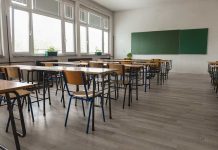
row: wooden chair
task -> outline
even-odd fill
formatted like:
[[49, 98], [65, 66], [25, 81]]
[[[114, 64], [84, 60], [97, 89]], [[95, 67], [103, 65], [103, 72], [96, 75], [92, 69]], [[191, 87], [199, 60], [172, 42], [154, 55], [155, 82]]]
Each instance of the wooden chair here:
[[89, 63], [89, 67], [96, 68], [103, 68], [104, 67], [104, 63], [102, 62], [94, 62], [90, 61]]
[[[100, 90], [100, 85], [103, 85], [103, 81], [105, 86], [105, 84], [106, 84], [108, 80], [105, 79], [106, 75], [104, 74], [100, 75], [102, 76], [97, 76], [97, 81], [96, 82], [98, 86], [98, 90]], [[89, 63], [89, 67], [94, 68], [104, 68], [104, 63], [102, 62], [90, 61]]]
[[[62, 78], [61, 73], [54, 72], [50, 72], [48, 75], [48, 77], [51, 82], [51, 86], [53, 87], [55, 81], [56, 89], [56, 93], [55, 91], [56, 95], [57, 97], [57, 93], [60, 89], [61, 91], [60, 83], [61, 85], [61, 79], [59, 78]], [[44, 63], [44, 66], [49, 67], [58, 66], [52, 63]]]
[[[66, 84], [66, 88], [69, 96], [70, 96], [67, 112], [66, 118], [65, 121], [65, 126], [66, 128], [70, 109], [72, 98], [77, 99], [82, 101], [83, 112], [85, 116], [84, 104], [83, 101], [90, 102], [90, 106], [89, 111], [87, 127], [86, 132], [87, 134], [89, 130], [90, 119], [92, 108], [92, 107], [96, 107], [94, 105], [94, 101], [96, 97], [101, 97], [101, 105], [103, 116], [103, 120], [105, 121], [104, 109], [103, 104], [104, 104], [103, 100], [103, 96], [102, 92], [98, 92], [93, 95], [93, 91], [89, 91], [88, 88], [88, 83], [84, 72], [80, 71], [64, 71], [64, 79]], [[77, 86], [83, 86], [83, 90], [80, 90], [78, 87], [76, 91], [70, 90], [68, 84], [70, 85]]]
[[[6, 68], [1, 68], [5, 70], [6, 74], [6, 78], [9, 80], [15, 80], [20, 82], [22, 81], [21, 70], [17, 67], [4, 67]], [[20, 89], [22, 90], [16, 90], [17, 94], [19, 95], [22, 100], [23, 98], [22, 108], [25, 100], [26, 101], [27, 100], [28, 107], [28, 111], [31, 111], [32, 120], [34, 123], [34, 117], [32, 105], [31, 98], [30, 96], [31, 92], [25, 89]], [[17, 96], [13, 93], [10, 94], [10, 99], [13, 100], [13, 105], [14, 105], [17, 98]], [[10, 123], [11, 119], [9, 116], [6, 129], [6, 132], [8, 132], [8, 130]], [[5, 94], [1, 94], [1, 96], [6, 97], [6, 95]]]
[[[1, 71], [1, 67], [0, 69], [0, 79], [2, 80], [6, 80], [6, 76], [4, 72]], [[2, 106], [2, 101], [3, 103], [5, 99], [3, 98], [5, 97], [0, 95], [0, 106]]]
[[[125, 106], [126, 93], [127, 87], [130, 83], [129, 80], [127, 80], [125, 73], [125, 69], [124, 65], [120, 64], [116, 64], [110, 63], [109, 66], [110, 69], [114, 69], [116, 70], [114, 76], [115, 74], [115, 80], [113, 81], [112, 79], [112, 82], [115, 82], [117, 83], [117, 99], [119, 96], [119, 90], [120, 86], [119, 88], [120, 84], [122, 86], [124, 86], [124, 90], [125, 90], [124, 94], [123, 105], [123, 110]], [[133, 95], [131, 94], [133, 93], [129, 93], [129, 96]]]

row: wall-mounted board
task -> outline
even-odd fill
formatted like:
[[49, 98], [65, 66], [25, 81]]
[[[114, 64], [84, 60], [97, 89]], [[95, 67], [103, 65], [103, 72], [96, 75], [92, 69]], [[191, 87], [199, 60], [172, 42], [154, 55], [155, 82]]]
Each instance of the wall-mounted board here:
[[179, 39], [180, 39], [180, 43], [179, 54], [207, 54], [207, 50], [208, 34], [208, 29], [192, 29], [188, 30], [180, 30]]
[[188, 30], [178, 30], [158, 31], [146, 32], [132, 33], [131, 42], [132, 46], [131, 44], [132, 53], [135, 54], [206, 54], [207, 52], [208, 29], [192, 29]]
[[132, 53], [135, 54], [176, 54], [178, 53], [179, 43], [179, 31], [177, 30], [173, 30], [169, 31], [160, 31], [148, 32], [136, 33], [132, 33]]

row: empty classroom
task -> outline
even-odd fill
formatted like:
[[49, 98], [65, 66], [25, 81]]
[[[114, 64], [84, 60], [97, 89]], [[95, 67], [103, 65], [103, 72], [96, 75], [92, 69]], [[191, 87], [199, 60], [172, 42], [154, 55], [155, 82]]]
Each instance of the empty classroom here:
[[0, 0], [0, 150], [136, 150], [218, 150], [218, 41], [217, 0]]

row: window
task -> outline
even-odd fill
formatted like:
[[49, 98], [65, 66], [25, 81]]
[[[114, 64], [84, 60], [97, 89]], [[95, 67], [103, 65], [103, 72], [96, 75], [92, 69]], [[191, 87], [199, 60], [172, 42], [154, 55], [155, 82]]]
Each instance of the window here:
[[33, 14], [33, 27], [34, 45], [34, 53], [37, 54], [44, 54], [46, 50], [50, 47], [54, 47], [60, 53], [62, 53], [62, 48], [61, 29], [61, 20], [36, 14]]
[[82, 9], [80, 9], [80, 21], [83, 23], [88, 23], [88, 12]]
[[74, 7], [73, 3], [67, 3], [61, 0], [11, 0], [10, 14], [11, 30], [11, 34], [13, 46], [14, 53], [27, 53], [32, 55], [37, 54], [44, 55], [45, 51], [50, 47], [54, 47], [58, 52], [59, 54], [64, 53], [75, 53], [75, 45], [74, 16]]
[[92, 13], [89, 13], [89, 25], [96, 27], [101, 27], [101, 17]]
[[104, 29], [108, 29], [109, 27], [108, 22], [109, 24], [108, 18], [104, 18], [103, 21], [103, 27]]
[[87, 53], [87, 27], [81, 26], [80, 27], [80, 52], [83, 53]]
[[107, 54], [109, 53], [109, 43], [108, 32], [104, 31], [104, 53]]
[[[104, 53], [109, 53], [109, 17], [103, 15], [90, 9], [84, 7], [80, 9], [77, 18], [75, 19], [75, 8], [74, 1], [68, 0], [10, 0], [10, 24], [11, 38], [13, 51], [16, 56], [17, 52], [20, 55], [24, 54], [33, 55], [44, 55], [49, 47], [53, 47], [57, 50], [59, 54], [69, 54], [76, 53], [77, 47], [79, 48], [79, 51], [84, 54], [93, 54], [97, 51], [100, 51]], [[79, 20], [78, 25], [78, 29], [75, 24], [75, 20]], [[78, 46], [75, 42], [76, 41], [78, 42]], [[76, 39], [77, 36], [80, 39]]]
[[14, 52], [21, 53], [25, 53], [29, 52], [29, 14], [28, 12], [15, 9], [14, 10]]
[[59, 0], [33, 0], [33, 8], [36, 10], [44, 12], [55, 15], [59, 16], [60, 14], [60, 4]]
[[2, 37], [2, 13], [1, 0], [0, 1], [0, 56], [3, 55], [2, 46], [3, 46], [2, 42], [3, 44]]
[[88, 30], [89, 34], [88, 32], [89, 36], [89, 53], [92, 54], [93, 54], [97, 51], [103, 52], [102, 51], [102, 31], [98, 29], [90, 27], [89, 28]]
[[65, 40], [66, 48], [66, 52], [75, 52], [74, 47], [74, 28], [73, 23], [65, 22]]
[[[104, 54], [108, 54], [109, 52], [109, 21], [108, 17], [103, 16], [90, 10], [91, 11], [84, 10], [83, 8], [81, 9], [80, 10], [80, 49], [81, 53], [86, 53], [93, 54], [97, 51], [103, 52]], [[88, 36], [87, 38], [87, 34], [88, 32]]]
[[64, 6], [64, 14], [65, 18], [69, 19], [73, 19], [73, 6], [70, 5], [65, 3]]

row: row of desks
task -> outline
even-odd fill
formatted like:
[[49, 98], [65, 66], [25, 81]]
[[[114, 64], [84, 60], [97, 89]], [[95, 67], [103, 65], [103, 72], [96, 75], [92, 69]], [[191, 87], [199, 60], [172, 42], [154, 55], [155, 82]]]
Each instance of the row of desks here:
[[[54, 72], [73, 71], [82, 71], [86, 73], [87, 74], [94, 76], [101, 74], [107, 74], [109, 75], [108, 80], [110, 80], [110, 74], [115, 71], [114, 69], [102, 68], [95, 68], [79, 67], [59, 66], [48, 67], [44, 66], [39, 66], [19, 65], [11, 65], [9, 66], [0, 66], [3, 67], [18, 67], [22, 70], [31, 71], [41, 71], [43, 74], [43, 104], [44, 116], [46, 115], [45, 112], [45, 83], [44, 78], [45, 80], [45, 74], [48, 72]], [[18, 83], [12, 81], [8, 81], [0, 80], [0, 94], [3, 93], [13, 92], [19, 89], [25, 88], [31, 86], [30, 84]], [[21, 149], [20, 148], [18, 137], [17, 138], [18, 134], [14, 131], [16, 131], [16, 126], [14, 121], [12, 121], [13, 132], [15, 140], [15, 142], [17, 150]], [[109, 95], [109, 114], [111, 120], [112, 118], [111, 104], [110, 89], [110, 84], [108, 89]], [[8, 101], [9, 113], [10, 117], [14, 118], [13, 116], [12, 105], [8, 99]], [[92, 124], [92, 128], [93, 132], [95, 130], [94, 125], [94, 104], [92, 110], [93, 108]], [[95, 95], [95, 90], [96, 88], [94, 83], [95, 81], [95, 77], [93, 77], [93, 95]], [[64, 97], [64, 89], [62, 84], [62, 97], [64, 106], [65, 106]], [[23, 118], [22, 111], [22, 109], [20, 113], [22, 118]], [[25, 131], [25, 130], [26, 129], [22, 130]]]
[[[110, 81], [110, 74], [117, 70], [105, 68], [98, 68], [78, 67], [72, 67], [75, 66], [86, 66], [89, 64], [86, 62], [43, 62], [46, 63], [52, 63], [60, 66], [45, 67], [47, 66], [37, 66], [23, 65], [19, 65], [1, 66], [4, 67], [18, 67], [22, 70], [31, 71], [42, 71], [43, 77], [43, 104], [44, 116], [45, 114], [45, 83], [44, 78], [45, 80], [45, 74], [48, 72], [53, 72], [74, 71], [82, 71], [86, 73], [87, 74], [94, 76], [93, 79], [93, 95], [95, 94], [95, 90], [96, 88], [94, 83], [95, 81], [95, 76], [101, 74], [108, 74], [108, 79], [110, 84]], [[10, 81], [6, 81], [0, 80], [0, 94], [3, 93], [7, 93], [14, 92], [18, 89], [26, 88], [32, 86], [32, 85], [24, 83], [18, 83]], [[12, 108], [12, 105], [9, 100], [7, 102], [9, 110], [9, 114], [12, 119], [11, 123], [12, 125], [13, 132], [16, 146], [17, 149], [21, 149], [20, 148], [18, 137], [19, 134], [17, 134], [16, 127], [14, 120]], [[134, 64], [127, 64], [123, 66], [127, 67], [138, 68], [142, 68], [146, 66], [151, 66], [156, 65], [155, 63], [141, 62], [134, 62]], [[108, 90], [109, 94], [109, 113], [110, 119], [112, 119], [111, 104], [110, 89], [110, 85]], [[109, 61], [107, 59], [107, 63], [106, 61], [103, 62], [105, 66], [112, 62], [115, 63], [115, 62], [120, 63], [121, 60], [117, 60]], [[64, 89], [62, 84], [62, 96], [63, 104], [65, 107], [64, 96]], [[92, 130], [94, 130], [94, 104], [93, 107]], [[20, 117], [23, 117], [22, 110], [20, 110]], [[20, 103], [19, 99], [17, 103]], [[129, 60], [124, 60], [127, 61], [131, 61]]]

